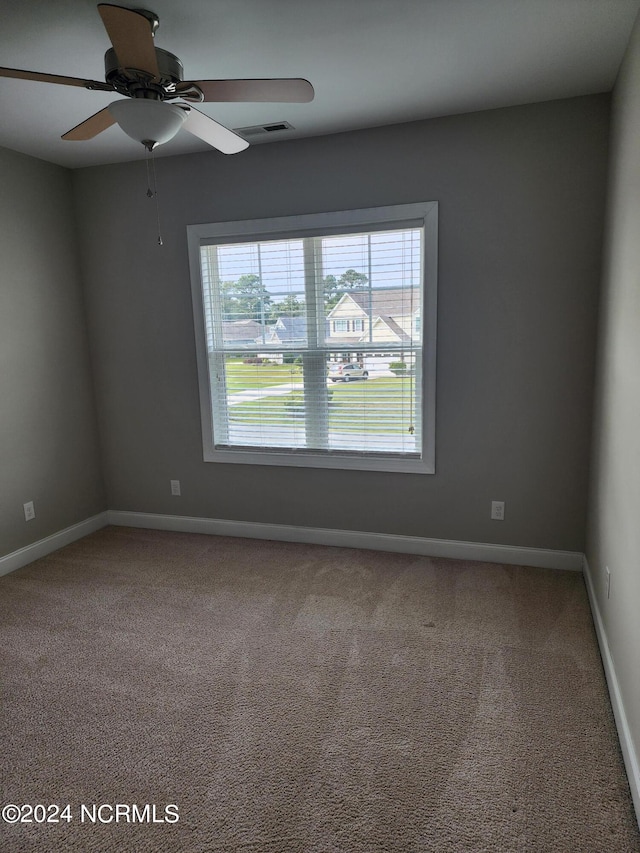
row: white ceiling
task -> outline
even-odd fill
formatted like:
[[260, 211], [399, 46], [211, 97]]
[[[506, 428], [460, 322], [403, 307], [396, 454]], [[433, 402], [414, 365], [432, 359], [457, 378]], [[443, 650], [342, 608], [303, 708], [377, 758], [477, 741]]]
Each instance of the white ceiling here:
[[[315, 100], [305, 104], [205, 104], [201, 109], [231, 129], [286, 120], [296, 129], [269, 135], [266, 141], [318, 135], [472, 111], [609, 91], [612, 87], [640, 4], [640, 0], [313, 0], [151, 0], [138, 4], [151, 9], [161, 18], [155, 44], [180, 56], [188, 79], [259, 77], [305, 77], [315, 86]], [[71, 168], [144, 158], [144, 149], [115, 126], [88, 142], [65, 142], [59, 136], [120, 96], [72, 87], [0, 78], [0, 145]], [[104, 80], [103, 56], [109, 42], [93, 0], [2, 0], [0, 15], [0, 66]], [[158, 156], [209, 150], [208, 145], [184, 132], [158, 150]]]

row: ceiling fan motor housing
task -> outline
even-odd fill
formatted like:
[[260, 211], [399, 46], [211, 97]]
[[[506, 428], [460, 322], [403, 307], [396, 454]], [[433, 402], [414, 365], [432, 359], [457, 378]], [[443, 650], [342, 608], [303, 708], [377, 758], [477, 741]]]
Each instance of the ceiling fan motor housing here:
[[146, 98], [158, 100], [164, 100], [180, 96], [175, 90], [177, 84], [183, 81], [184, 71], [182, 63], [178, 57], [163, 49], [155, 47], [155, 50], [160, 76], [156, 78], [146, 71], [120, 67], [114, 48], [108, 49], [105, 54], [105, 80], [118, 92], [129, 97]]

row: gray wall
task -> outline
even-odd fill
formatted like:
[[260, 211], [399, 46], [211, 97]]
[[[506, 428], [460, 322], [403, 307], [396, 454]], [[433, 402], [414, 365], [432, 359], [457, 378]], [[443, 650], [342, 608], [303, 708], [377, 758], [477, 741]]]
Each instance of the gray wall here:
[[[589, 513], [587, 557], [637, 757], [640, 744], [640, 684], [638, 658], [640, 645], [640, 231], [640, 17], [637, 22], [615, 90], [612, 135], [609, 199], [601, 311], [591, 490]], [[605, 568], [608, 564], [611, 572], [610, 599], [605, 596]]]
[[[594, 96], [251, 148], [233, 158], [214, 153], [157, 159], [165, 246], [156, 246], [154, 204], [147, 199], [144, 161], [74, 172], [89, 323], [109, 507], [115, 509], [358, 530], [583, 551], [597, 302], [606, 175], [609, 97]], [[405, 475], [203, 463], [186, 237], [187, 224], [424, 201], [440, 201], [439, 343], [436, 475]], [[489, 519], [491, 499], [506, 500], [506, 521]], [[182, 498], [170, 497], [169, 478], [182, 480]]]
[[[0, 148], [0, 557], [104, 510], [105, 506], [85, 322], [78, 269], [70, 174], [67, 170]], [[23, 502], [34, 500], [37, 519], [25, 523]]]

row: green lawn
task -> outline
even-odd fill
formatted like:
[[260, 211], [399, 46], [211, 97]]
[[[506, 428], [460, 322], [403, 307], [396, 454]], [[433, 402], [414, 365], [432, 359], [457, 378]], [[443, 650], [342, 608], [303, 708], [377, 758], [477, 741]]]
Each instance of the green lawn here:
[[[384, 434], [395, 434], [406, 433], [413, 421], [411, 398], [414, 390], [410, 378], [381, 377], [362, 381], [330, 384], [328, 391], [330, 395], [329, 422], [330, 428], [337, 432], [360, 432]], [[299, 411], [291, 403], [303, 405], [302, 391], [295, 391], [286, 395], [269, 397], [256, 401], [244, 403], [230, 407], [229, 412], [231, 420], [240, 423], [253, 423], [266, 422], [273, 426], [293, 424], [300, 421]], [[294, 381], [301, 382], [301, 375], [296, 373]], [[277, 383], [264, 383], [261, 387]]]
[[258, 365], [244, 364], [242, 359], [228, 359], [226, 363], [227, 393], [236, 393], [240, 391], [261, 388], [275, 385], [302, 381], [302, 374], [299, 365], [289, 364], [262, 364]]

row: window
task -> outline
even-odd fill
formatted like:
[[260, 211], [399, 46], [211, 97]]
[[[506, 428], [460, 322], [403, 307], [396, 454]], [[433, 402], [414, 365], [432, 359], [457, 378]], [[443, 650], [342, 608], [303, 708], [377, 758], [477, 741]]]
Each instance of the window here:
[[434, 472], [437, 202], [292, 217], [189, 226], [188, 231], [200, 389], [204, 455], [206, 461], [423, 472]]

